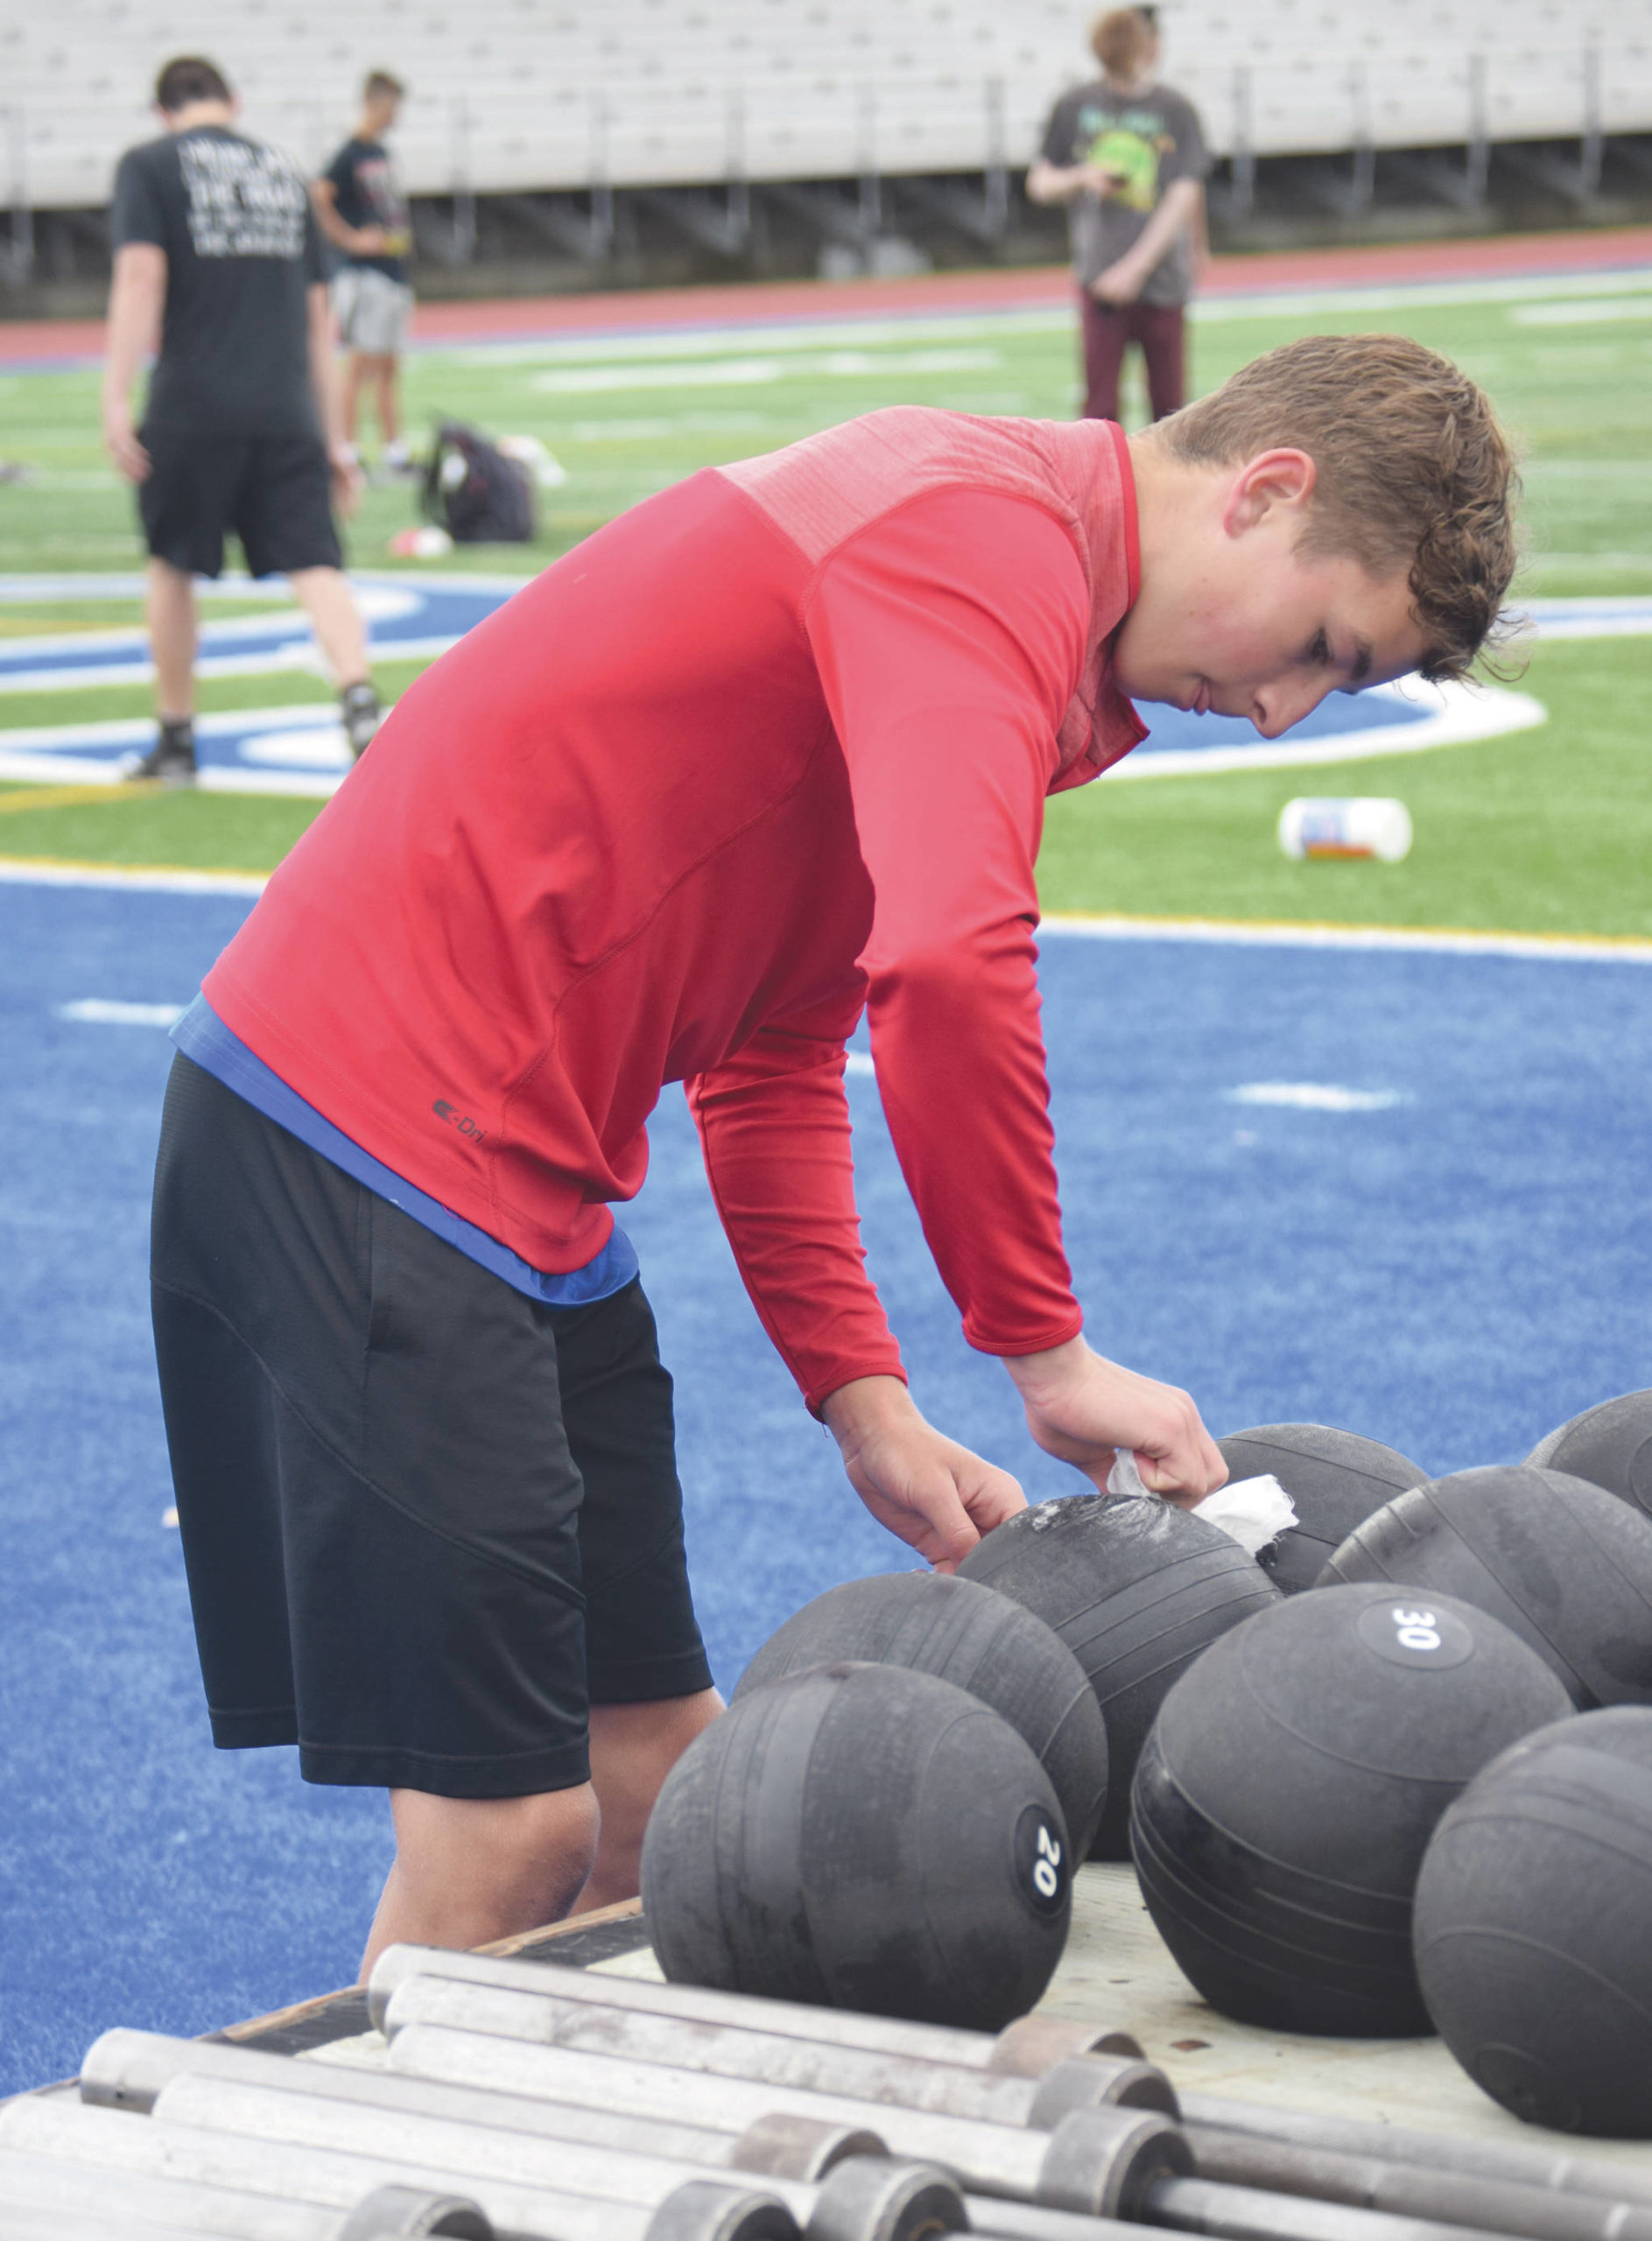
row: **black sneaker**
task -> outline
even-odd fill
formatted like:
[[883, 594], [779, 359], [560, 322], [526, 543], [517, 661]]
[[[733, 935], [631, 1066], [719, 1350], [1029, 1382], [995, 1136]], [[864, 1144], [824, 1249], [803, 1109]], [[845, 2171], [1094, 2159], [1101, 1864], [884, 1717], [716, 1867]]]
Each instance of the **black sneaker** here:
[[378, 729], [383, 720], [383, 711], [376, 691], [371, 682], [364, 681], [346, 687], [341, 695], [343, 726], [354, 760], [359, 760]]
[[192, 721], [162, 722], [155, 745], [149, 754], [128, 765], [121, 773], [124, 782], [151, 781], [169, 787], [192, 787], [196, 782], [198, 769]]

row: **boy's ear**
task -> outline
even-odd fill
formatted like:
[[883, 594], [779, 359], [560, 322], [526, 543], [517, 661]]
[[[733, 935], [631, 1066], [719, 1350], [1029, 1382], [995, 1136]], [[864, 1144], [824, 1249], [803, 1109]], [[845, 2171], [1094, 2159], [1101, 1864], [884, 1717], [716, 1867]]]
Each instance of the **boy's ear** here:
[[1229, 536], [1237, 536], [1260, 524], [1269, 514], [1282, 507], [1299, 516], [1311, 502], [1317, 478], [1316, 463], [1309, 453], [1297, 448], [1279, 448], [1262, 453], [1248, 460], [1236, 473], [1229, 485], [1223, 512], [1223, 528]]

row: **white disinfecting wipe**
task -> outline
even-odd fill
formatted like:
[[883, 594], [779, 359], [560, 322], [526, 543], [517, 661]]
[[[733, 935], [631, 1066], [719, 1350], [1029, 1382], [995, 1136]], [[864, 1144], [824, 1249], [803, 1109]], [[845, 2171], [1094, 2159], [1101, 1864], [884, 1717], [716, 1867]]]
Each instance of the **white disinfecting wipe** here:
[[[1273, 1474], [1263, 1474], [1223, 1486], [1195, 1506], [1191, 1513], [1225, 1531], [1253, 1556], [1299, 1522], [1291, 1499]], [[1156, 1498], [1142, 1480], [1133, 1452], [1121, 1450], [1107, 1479], [1107, 1492], [1116, 1496]]]

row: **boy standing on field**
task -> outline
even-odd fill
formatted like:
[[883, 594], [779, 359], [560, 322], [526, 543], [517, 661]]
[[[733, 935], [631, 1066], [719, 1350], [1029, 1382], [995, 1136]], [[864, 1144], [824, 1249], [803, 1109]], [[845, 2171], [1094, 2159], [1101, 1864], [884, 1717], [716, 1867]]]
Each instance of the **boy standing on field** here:
[[[196, 607], [193, 578], [221, 573], [226, 530], [237, 535], [252, 575], [285, 574], [340, 685], [343, 726], [353, 754], [360, 755], [380, 720], [362, 622], [345, 575], [331, 505], [353, 506], [359, 480], [337, 423], [327, 300], [318, 236], [302, 175], [283, 153], [233, 130], [238, 106], [220, 71], [202, 58], [178, 58], [161, 70], [154, 95], [165, 135], [126, 153], [117, 171], [110, 222], [115, 255], [102, 397], [103, 439], [120, 472], [136, 486], [148, 551], [146, 612], [156, 675], [158, 739], [129, 776], [190, 785], [196, 776], [193, 710]], [[158, 343], [142, 425], [135, 428], [130, 398], [142, 365]]]
[[398, 389], [400, 356], [404, 349], [414, 295], [407, 277], [411, 234], [408, 207], [398, 184], [384, 137], [394, 128], [405, 92], [402, 83], [385, 71], [373, 71], [363, 82], [361, 114], [354, 131], [312, 189], [320, 226], [343, 259], [334, 285], [334, 302], [341, 339], [348, 353], [342, 402], [346, 439], [356, 442], [359, 394], [365, 386], [372, 395], [382, 440], [381, 463], [391, 473], [411, 473], [411, 462], [401, 431]]
[[1123, 6], [1099, 18], [1091, 41], [1104, 75], [1065, 95], [1052, 110], [1025, 187], [1031, 200], [1067, 205], [1081, 317], [1086, 418], [1118, 418], [1120, 371], [1127, 347], [1135, 344], [1142, 353], [1152, 418], [1162, 418], [1181, 408], [1185, 396], [1185, 318], [1203, 237], [1206, 154], [1199, 115], [1185, 97], [1156, 81], [1159, 39], [1152, 11]]
[[1271, 353], [1185, 412], [1144, 432], [896, 408], [686, 481], [591, 536], [437, 663], [398, 702], [385, 734], [285, 861], [179, 1026], [156, 1179], [152, 1269], [158, 1359], [203, 1675], [220, 1746], [298, 1742], [307, 1779], [389, 1788], [398, 1849], [369, 1938], [467, 1946], [633, 1894], [647, 1814], [670, 1764], [719, 1711], [689, 1595], [668, 1378], [632, 1249], [610, 1211], [643, 1181], [649, 1116], [666, 1083], [685, 1084], [718, 1208], [758, 1314], [875, 1517], [942, 1570], [1024, 1503], [1015, 1480], [924, 1419], [862, 1261], [854, 1194], [844, 1046], [864, 1011], [895, 1149], [970, 1344], [1004, 1360], [1037, 1443], [1100, 1486], [1124, 1449], [1152, 1492], [1192, 1505], [1227, 1475], [1191, 1397], [1092, 1352], [1063, 1248], [1037, 997], [1036, 860], [1046, 796], [1096, 777], [1144, 735], [1132, 697], [1247, 717], [1272, 738], [1336, 689], [1465, 672], [1494, 628], [1513, 566], [1510, 455], [1483, 396], [1448, 362], [1405, 340], [1316, 338]]

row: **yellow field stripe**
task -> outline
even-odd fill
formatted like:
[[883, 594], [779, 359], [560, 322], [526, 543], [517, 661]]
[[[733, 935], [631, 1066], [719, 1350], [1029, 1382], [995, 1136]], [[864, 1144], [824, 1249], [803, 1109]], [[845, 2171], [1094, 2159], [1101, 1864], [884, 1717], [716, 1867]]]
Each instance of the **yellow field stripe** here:
[[127, 865], [92, 860], [0, 855], [0, 882], [97, 887], [123, 887], [178, 892], [223, 892], [256, 895], [266, 885], [271, 874], [266, 869], [158, 864]]
[[159, 781], [123, 782], [118, 788], [105, 784], [66, 784], [46, 787], [27, 787], [0, 792], [0, 813], [24, 813], [90, 803], [145, 797], [159, 790]]

